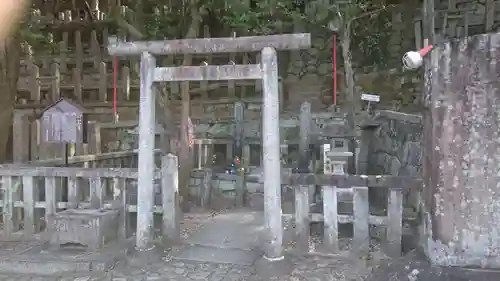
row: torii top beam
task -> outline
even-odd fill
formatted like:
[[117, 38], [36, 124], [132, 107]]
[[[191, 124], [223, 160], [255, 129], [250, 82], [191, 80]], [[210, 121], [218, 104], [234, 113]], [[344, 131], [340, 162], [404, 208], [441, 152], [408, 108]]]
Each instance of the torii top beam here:
[[111, 56], [117, 56], [138, 55], [144, 52], [148, 52], [154, 55], [194, 54], [224, 53], [247, 52], [261, 51], [264, 47], [271, 47], [277, 50], [289, 50], [306, 49], [311, 47], [311, 35], [308, 33], [300, 33], [298, 34], [289, 34], [262, 36], [258, 36], [215, 38], [182, 39], [174, 40], [150, 41], [114, 42], [108, 45], [108, 51]]

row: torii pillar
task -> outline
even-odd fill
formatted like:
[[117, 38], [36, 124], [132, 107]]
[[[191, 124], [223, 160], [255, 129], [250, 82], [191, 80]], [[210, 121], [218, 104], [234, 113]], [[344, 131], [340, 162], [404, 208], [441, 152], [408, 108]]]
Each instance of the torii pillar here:
[[475, 266], [493, 268], [500, 268], [500, 60], [500, 34], [484, 34], [439, 45], [432, 51], [430, 61], [426, 66], [424, 98], [425, 104], [423, 150], [424, 214], [421, 241], [427, 256], [433, 264], [447, 266]]

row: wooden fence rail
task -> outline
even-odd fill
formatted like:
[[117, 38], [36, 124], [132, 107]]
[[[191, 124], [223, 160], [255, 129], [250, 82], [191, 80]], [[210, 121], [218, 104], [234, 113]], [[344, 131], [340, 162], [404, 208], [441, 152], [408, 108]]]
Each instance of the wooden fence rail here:
[[[93, 168], [51, 167], [34, 167], [30, 165], [0, 165], [1, 189], [2, 193], [0, 206], [2, 210], [3, 234], [7, 236], [17, 234], [29, 235], [48, 230], [52, 225], [54, 217], [58, 210], [70, 208], [102, 208], [106, 209], [119, 208], [120, 214], [119, 233], [126, 234], [131, 233], [127, 213], [137, 212], [137, 205], [130, 204], [130, 199], [127, 193], [130, 188], [130, 181], [137, 180], [137, 169], [127, 168]], [[176, 161], [176, 156], [169, 154], [162, 157], [162, 169], [155, 171], [155, 179], [161, 180], [163, 202], [159, 205], [154, 206], [154, 213], [164, 214], [163, 224], [167, 224], [160, 229], [168, 229], [170, 233], [163, 233], [170, 238], [176, 239], [178, 232], [178, 214], [171, 214], [176, 212], [176, 205], [172, 205], [173, 200], [177, 200], [177, 182], [176, 175], [178, 167], [172, 163]], [[63, 188], [67, 188], [68, 199], [64, 201], [61, 196]], [[85, 193], [89, 193], [86, 198], [82, 198]], [[43, 185], [44, 192], [39, 192]], [[44, 215], [39, 211], [44, 209]], [[84, 184], [88, 180], [88, 187]]]
[[[310, 213], [309, 202], [309, 186], [303, 185], [295, 187], [295, 215], [297, 242], [298, 247], [303, 250], [309, 251], [310, 230], [309, 225], [312, 222], [324, 222], [324, 246], [329, 253], [335, 253], [339, 251], [338, 236], [339, 238], [338, 224], [352, 223], [354, 232], [353, 241], [354, 250], [360, 254], [366, 254], [369, 250], [370, 242], [369, 225], [387, 226], [387, 249], [390, 256], [399, 256], [401, 252], [403, 201], [402, 190], [390, 190], [390, 195], [388, 203], [388, 211], [387, 216], [377, 216], [369, 214], [368, 187], [338, 188], [334, 186], [326, 186], [322, 187], [323, 199], [323, 214], [314, 213]], [[339, 196], [347, 196], [352, 196], [353, 206], [353, 215], [339, 214], [337, 208], [337, 203], [340, 202]]]
[[[24, 46], [25, 55], [21, 62], [20, 76], [17, 84], [19, 95], [19, 103], [32, 106], [58, 100], [62, 96], [71, 97], [82, 102], [98, 102], [103, 103], [111, 101], [114, 85], [114, 57], [110, 56], [106, 50], [107, 38], [109, 36], [108, 27], [100, 26], [101, 31], [91, 30], [89, 40], [82, 40], [82, 30], [74, 30], [72, 36], [75, 40], [74, 47], [69, 47], [69, 31], [63, 31], [59, 50], [53, 54], [35, 54], [31, 46], [27, 45]], [[243, 81], [194, 83], [190, 91], [194, 100], [199, 99], [206, 101], [210, 100], [209, 95], [219, 91], [226, 93], [228, 98], [250, 98], [260, 95], [260, 83], [249, 80], [241, 80]], [[140, 84], [139, 73], [139, 58], [119, 57], [117, 61], [116, 79], [117, 97], [120, 102], [131, 101], [137, 101]], [[211, 55], [208, 60], [205, 55], [193, 57], [194, 66], [206, 61], [216, 64], [229, 62], [228, 55]], [[159, 59], [164, 67], [178, 64], [182, 60], [182, 56], [170, 56]], [[179, 94], [179, 83], [172, 82], [165, 86], [173, 96]], [[257, 56], [246, 53], [241, 56], [249, 63], [257, 60]], [[240, 97], [236, 93], [237, 86], [241, 91]], [[86, 45], [84, 41], [91, 42]]]
[[[136, 149], [129, 151], [121, 151], [101, 153], [93, 154], [72, 156], [67, 159], [59, 158], [44, 160], [38, 160], [29, 162], [29, 164], [36, 166], [63, 166], [67, 164], [70, 167], [82, 167], [105, 168], [137, 168], [137, 156], [138, 150]], [[154, 154], [160, 154], [160, 149], [155, 149]]]
[[[309, 250], [310, 222], [324, 222], [325, 249], [331, 254], [339, 251], [338, 224], [352, 223], [354, 231], [353, 244], [358, 254], [367, 254], [370, 244], [369, 225], [382, 225], [387, 227], [386, 237], [388, 254], [394, 257], [401, 254], [402, 223], [403, 217], [403, 190], [420, 185], [420, 179], [392, 176], [323, 175], [305, 174], [291, 174], [289, 169], [282, 172], [282, 183], [292, 185], [295, 191], [295, 213], [291, 216], [295, 219], [297, 244], [300, 249]], [[137, 169], [123, 168], [84, 168], [34, 167], [30, 165], [2, 165], [0, 171], [2, 196], [0, 206], [2, 210], [3, 234], [8, 236], [21, 232], [24, 236], [47, 230], [58, 210], [79, 207], [115, 208], [119, 205], [120, 214], [119, 233], [131, 233], [126, 214], [137, 212], [137, 205], [131, 203], [127, 194], [130, 190], [129, 183], [137, 179]], [[162, 169], [155, 171], [155, 179], [161, 179], [162, 203], [153, 207], [153, 212], [163, 216], [162, 229], [167, 237], [177, 239], [179, 230], [178, 225], [177, 168], [176, 157], [170, 154], [162, 158]], [[389, 188], [389, 194], [386, 215], [381, 216], [369, 214], [368, 188]], [[309, 200], [310, 184], [322, 184], [323, 204], [323, 213], [311, 213]], [[339, 214], [336, 203], [345, 199], [352, 196], [353, 214]], [[62, 188], [67, 188], [68, 198], [64, 201], [60, 196]], [[236, 176], [220, 174], [219, 179], [233, 180]], [[82, 198], [82, 190], [88, 190], [88, 197]], [[248, 180], [260, 182], [258, 178], [249, 177]], [[43, 185], [44, 195], [40, 196], [39, 190]], [[84, 185], [82, 180], [88, 180], [88, 187]]]
[[[401, 256], [401, 244], [403, 229], [403, 190], [410, 188], [416, 188], [420, 183], [419, 179], [405, 177], [387, 176], [328, 175], [304, 175], [297, 174], [281, 177], [293, 185], [295, 192], [295, 212], [294, 216], [296, 227], [297, 246], [304, 251], [309, 251], [310, 227], [310, 222], [324, 222], [324, 242], [325, 250], [329, 253], [335, 253], [339, 251], [339, 237], [338, 224], [352, 223], [354, 232], [352, 244], [356, 252], [362, 255], [367, 254], [370, 248], [369, 225], [385, 226], [387, 230], [386, 234], [387, 254], [391, 256]], [[383, 188], [389, 188], [389, 194], [387, 204], [387, 212], [386, 216], [371, 215], [369, 207], [368, 188]], [[309, 197], [310, 185], [314, 182], [322, 186], [323, 206], [323, 213], [311, 213]], [[353, 211], [352, 215], [346, 214], [339, 214], [337, 207], [338, 202], [345, 201], [347, 197], [352, 197]]]
[[[386, 227], [385, 247], [386, 253], [390, 256], [400, 256], [402, 251], [403, 220], [408, 221], [415, 218], [404, 216], [403, 197], [405, 191], [419, 188], [421, 180], [417, 178], [383, 175], [327, 175], [305, 174], [291, 174], [291, 169], [283, 169], [281, 179], [283, 185], [289, 185], [293, 188], [295, 200], [294, 204], [295, 214], [282, 214], [285, 221], [295, 221], [296, 239], [298, 250], [305, 252], [310, 251], [310, 224], [320, 222], [324, 223], [324, 247], [320, 250], [332, 254], [339, 253], [339, 224], [353, 224], [353, 241], [354, 251], [361, 256], [368, 253], [370, 249], [370, 225]], [[388, 195], [385, 214], [370, 214], [368, 192], [370, 188], [381, 189], [388, 189]], [[310, 199], [316, 183], [322, 186], [322, 213], [312, 212]], [[193, 171], [191, 176], [201, 180], [200, 193], [206, 195], [212, 193], [208, 190], [218, 187], [207, 184], [206, 177], [207, 170], [202, 171]], [[231, 174], [217, 173], [210, 176], [214, 183], [218, 181], [231, 181], [236, 183], [240, 176]], [[341, 202], [352, 202], [353, 209], [352, 214], [340, 213], [337, 206]], [[262, 183], [262, 178], [257, 175], [247, 175], [244, 182]], [[202, 198], [202, 203], [208, 206], [208, 198]]]

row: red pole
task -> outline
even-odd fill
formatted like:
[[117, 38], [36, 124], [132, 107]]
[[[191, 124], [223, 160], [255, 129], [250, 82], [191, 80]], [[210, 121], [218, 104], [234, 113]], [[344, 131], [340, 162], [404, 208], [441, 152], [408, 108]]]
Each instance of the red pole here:
[[333, 104], [336, 105], [337, 101], [337, 72], [336, 53], [337, 53], [336, 46], [336, 34], [334, 31], [332, 38], [332, 53], [333, 61], [332, 65], [333, 69]]
[[117, 57], [114, 57], [113, 66], [113, 111], [114, 115], [113, 117], [116, 122], [117, 112], [117, 74], [118, 62]]

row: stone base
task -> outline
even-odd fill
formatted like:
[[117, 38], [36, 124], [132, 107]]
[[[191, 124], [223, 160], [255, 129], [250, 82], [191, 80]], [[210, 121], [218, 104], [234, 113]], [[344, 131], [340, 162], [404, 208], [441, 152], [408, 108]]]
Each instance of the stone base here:
[[165, 255], [165, 249], [161, 243], [155, 243], [151, 248], [144, 250], [139, 250], [134, 247], [130, 250], [127, 256], [127, 260], [126, 261], [128, 265], [134, 266], [143, 267], [156, 262], [160, 262]]
[[113, 241], [117, 239], [117, 218], [119, 214], [117, 210], [91, 209], [69, 209], [57, 213], [54, 217], [54, 231], [50, 238], [51, 247], [58, 247], [65, 244], [80, 244], [87, 247], [91, 251], [99, 249], [103, 247], [105, 243]]
[[59, 248], [55, 249], [46, 241], [17, 241], [8, 243], [18, 243], [22, 245], [29, 245], [29, 247], [17, 247], [12, 250], [1, 251], [0, 256], [0, 272], [4, 273], [23, 274], [48, 275], [58, 274], [66, 272], [78, 273], [103, 272], [111, 268], [118, 262], [125, 259], [130, 248], [133, 247], [133, 241], [127, 241], [111, 243], [96, 251], [90, 252], [85, 249], [79, 248]]
[[266, 258], [268, 257], [263, 256], [255, 262], [256, 271], [260, 277], [266, 280], [272, 278], [280, 277], [291, 273], [293, 269], [293, 266], [290, 260], [285, 256], [278, 260], [273, 260]]

